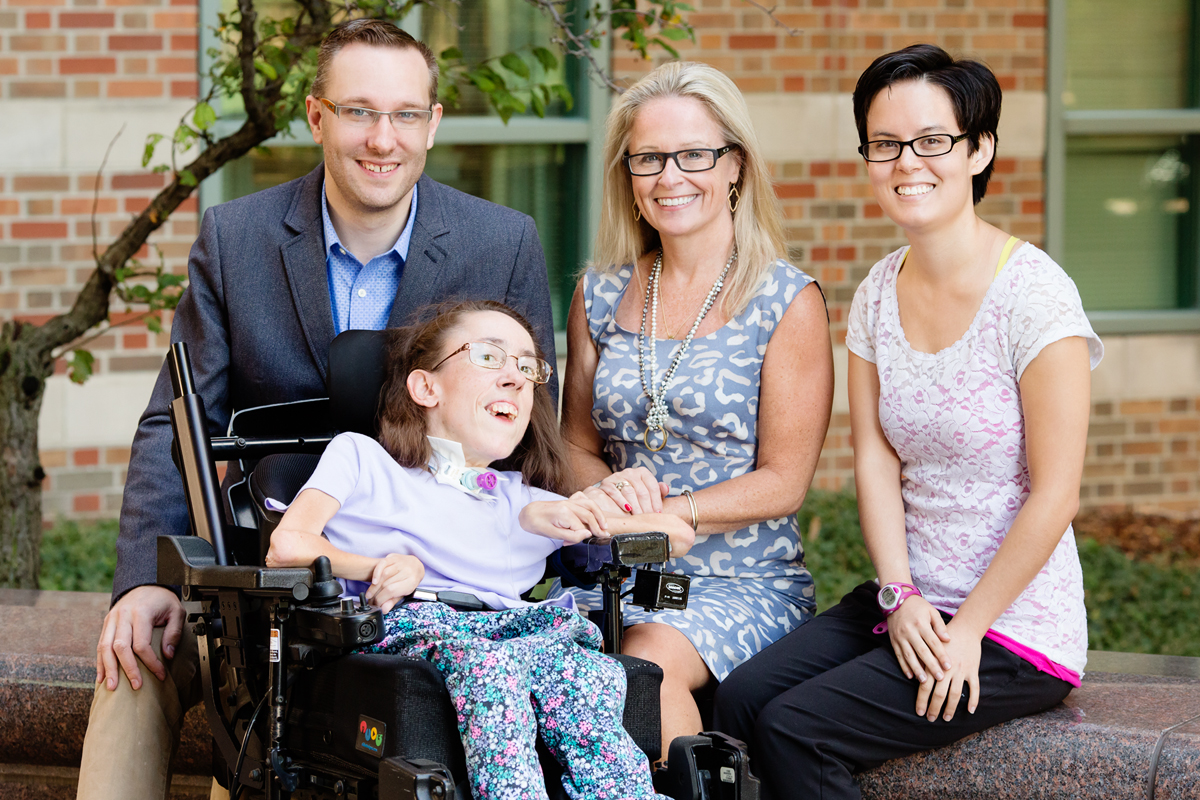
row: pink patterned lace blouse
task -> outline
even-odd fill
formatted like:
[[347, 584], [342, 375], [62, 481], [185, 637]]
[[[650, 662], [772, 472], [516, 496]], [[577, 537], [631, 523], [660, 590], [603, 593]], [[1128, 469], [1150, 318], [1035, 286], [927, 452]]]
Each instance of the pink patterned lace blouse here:
[[[1092, 369], [1100, 362], [1104, 348], [1086, 318], [1075, 284], [1044, 252], [1027, 243], [1017, 248], [991, 285], [972, 324], [959, 341], [934, 355], [912, 349], [901, 327], [895, 284], [907, 247], [895, 251], [876, 264], [856, 292], [851, 309], [846, 342], [850, 351], [877, 366], [880, 383], [879, 416], [883, 432], [901, 460], [901, 482], [910, 566], [914, 582], [936, 608], [954, 614], [987, 568], [1030, 492], [1019, 381], [1025, 369], [1047, 344], [1075, 335], [1087, 339]], [[1081, 569], [1072, 528], [1068, 527], [1045, 567], [991, 628], [1076, 673], [1082, 673], [1086, 661], [1087, 633]]]

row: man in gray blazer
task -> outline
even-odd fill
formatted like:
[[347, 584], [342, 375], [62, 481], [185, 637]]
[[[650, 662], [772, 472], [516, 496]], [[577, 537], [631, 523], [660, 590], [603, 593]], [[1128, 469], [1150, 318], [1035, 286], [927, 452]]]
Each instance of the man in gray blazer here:
[[[554, 360], [553, 331], [544, 256], [533, 221], [527, 216], [442, 186], [421, 173], [443, 109], [436, 101], [436, 62], [427, 47], [385, 21], [360, 20], [342, 25], [323, 42], [307, 111], [314, 138], [324, 149], [325, 162], [308, 176], [207, 210], [189, 261], [189, 284], [172, 322], [172, 341], [188, 342], [199, 394], [203, 396], [211, 435], [224, 435], [233, 410], [324, 396], [329, 343], [340, 330], [401, 325], [429, 303], [458, 298], [488, 298], [508, 303], [531, 320], [546, 358]], [[199, 699], [195, 637], [184, 628], [184, 609], [173, 592], [156, 584], [156, 535], [187, 535], [187, 512], [181, 481], [171, 460], [170, 381], [164, 365], [134, 441], [122, 508], [113, 601], [97, 650], [97, 684], [81, 768], [79, 797], [163, 798], [183, 713]]]

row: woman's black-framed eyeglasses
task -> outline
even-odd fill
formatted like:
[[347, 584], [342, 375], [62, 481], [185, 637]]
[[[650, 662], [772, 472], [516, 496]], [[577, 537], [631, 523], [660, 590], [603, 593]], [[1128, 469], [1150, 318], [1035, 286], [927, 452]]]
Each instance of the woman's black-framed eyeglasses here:
[[722, 156], [736, 148], [736, 145], [728, 145], [721, 148], [692, 148], [668, 153], [652, 152], [624, 155], [623, 160], [630, 174], [636, 176], [648, 176], [660, 174], [664, 169], [668, 160], [673, 160], [679, 170], [685, 172], [700, 172], [714, 169], [718, 159]]
[[483, 342], [468, 342], [449, 354], [429, 371], [435, 370], [455, 355], [467, 351], [471, 363], [484, 368], [498, 370], [502, 368], [510, 357], [516, 360], [518, 369], [526, 379], [538, 384], [546, 384], [552, 373], [552, 367], [547, 361], [531, 355], [516, 356], [507, 354], [504, 350], [495, 344]]
[[886, 162], [899, 159], [905, 146], [910, 147], [917, 156], [924, 158], [940, 156], [949, 153], [957, 143], [969, 137], [969, 133], [960, 135], [940, 134], [927, 135], [908, 141], [880, 140], [867, 142], [856, 149], [868, 162]]

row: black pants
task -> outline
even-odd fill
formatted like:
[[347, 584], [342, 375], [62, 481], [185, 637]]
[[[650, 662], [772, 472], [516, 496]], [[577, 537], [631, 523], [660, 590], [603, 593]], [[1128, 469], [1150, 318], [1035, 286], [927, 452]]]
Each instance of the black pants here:
[[919, 684], [903, 675], [886, 634], [873, 634], [871, 629], [884, 618], [875, 601], [877, 586], [868, 581], [847, 594], [837, 606], [822, 613], [738, 667], [717, 687], [713, 727], [745, 741], [751, 747], [751, 770], [762, 780], [765, 799], [856, 800], [861, 796], [852, 774], [900, 756], [938, 748], [1000, 723], [1052, 707], [1064, 699], [1072, 687], [1063, 680], [1037, 670], [1033, 665], [988, 639], [983, 639], [979, 675], [981, 696], [975, 714], [967, 712], [969, 690], [966, 685], [952, 721], [929, 721], [914, 712]]

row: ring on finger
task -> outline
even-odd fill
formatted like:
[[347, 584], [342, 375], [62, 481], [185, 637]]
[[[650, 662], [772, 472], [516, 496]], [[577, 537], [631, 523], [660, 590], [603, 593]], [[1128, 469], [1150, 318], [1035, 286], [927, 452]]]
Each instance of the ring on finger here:
[[622, 480], [614, 483], [612, 487], [618, 491], [621, 491], [630, 484], [626, 481]]

